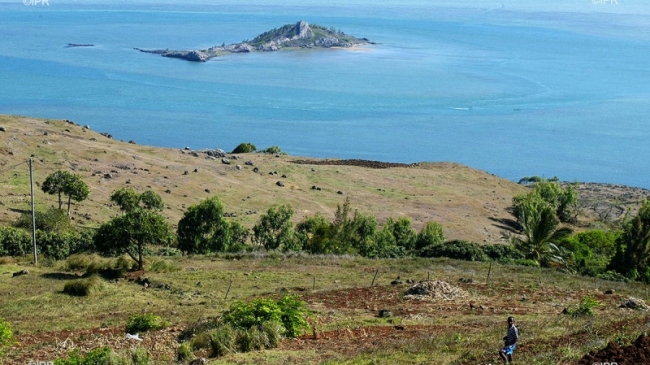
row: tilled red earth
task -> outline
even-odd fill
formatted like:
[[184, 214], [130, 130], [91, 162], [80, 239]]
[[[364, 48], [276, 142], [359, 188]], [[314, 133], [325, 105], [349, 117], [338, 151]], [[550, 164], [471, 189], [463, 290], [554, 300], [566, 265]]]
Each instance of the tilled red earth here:
[[105, 346], [109, 347], [118, 352], [125, 351], [137, 347], [145, 348], [152, 354], [156, 354], [156, 359], [175, 359], [179, 328], [170, 328], [158, 331], [149, 332], [141, 336], [142, 341], [126, 338], [125, 327], [117, 327], [86, 329], [70, 331], [68, 330], [30, 334], [15, 336], [19, 344], [7, 350], [7, 356], [4, 360], [4, 364], [28, 364], [32, 362], [52, 362], [58, 358], [64, 357], [70, 351], [78, 350], [82, 353]]
[[638, 337], [634, 343], [628, 346], [622, 347], [613, 342], [609, 343], [606, 348], [597, 351], [593, 351], [589, 354], [586, 355], [576, 364], [581, 365], [590, 365], [600, 363], [614, 363], [622, 365], [650, 364], [650, 337], [643, 334]]

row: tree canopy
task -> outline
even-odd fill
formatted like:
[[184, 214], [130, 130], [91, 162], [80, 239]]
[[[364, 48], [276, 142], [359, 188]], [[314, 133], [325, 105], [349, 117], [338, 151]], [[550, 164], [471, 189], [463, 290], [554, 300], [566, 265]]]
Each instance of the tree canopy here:
[[68, 196], [67, 211], [68, 218], [70, 216], [71, 200], [79, 202], [85, 200], [88, 196], [90, 191], [89, 188], [82, 179], [80, 175], [70, 173], [70, 172], [59, 170], [47, 176], [41, 187], [42, 191], [51, 195], [58, 195], [59, 209], [62, 209], [62, 195]]
[[139, 270], [143, 270], [143, 259], [144, 249], [147, 244], [159, 244], [169, 241], [172, 233], [169, 226], [157, 211], [162, 209], [164, 205], [161, 196], [150, 190], [140, 194], [129, 188], [122, 188], [111, 194], [111, 200], [120, 206], [123, 214], [102, 225], [98, 230], [95, 236], [95, 244], [98, 250], [105, 254], [128, 254], [138, 265]]
[[226, 250], [231, 242], [231, 231], [229, 222], [225, 220], [224, 216], [223, 205], [220, 199], [216, 196], [204, 200], [198, 204], [189, 207], [179, 222], [177, 231], [178, 243], [178, 248], [182, 251], [188, 253], [198, 253], [202, 254], [210, 252], [221, 252]]

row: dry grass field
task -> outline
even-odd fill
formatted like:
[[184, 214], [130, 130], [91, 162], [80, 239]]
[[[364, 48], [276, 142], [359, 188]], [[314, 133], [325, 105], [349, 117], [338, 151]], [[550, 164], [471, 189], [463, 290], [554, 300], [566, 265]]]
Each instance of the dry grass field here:
[[[164, 214], [172, 225], [176, 224], [187, 207], [215, 194], [223, 200], [226, 212], [238, 214], [235, 218], [250, 228], [259, 219], [259, 215], [275, 204], [291, 204], [296, 212], [295, 221], [318, 212], [329, 218], [333, 217], [336, 207], [349, 196], [354, 209], [376, 215], [380, 224], [389, 217], [409, 217], [417, 230], [426, 221], [434, 220], [443, 224], [447, 238], [472, 240], [478, 242], [498, 242], [502, 236], [501, 219], [511, 219], [507, 209], [514, 194], [521, 193], [525, 188], [499, 177], [454, 163], [422, 163], [416, 166], [379, 169], [350, 166], [295, 164], [295, 160], [320, 160], [253, 153], [240, 155], [228, 165], [199, 152], [196, 157], [182, 146], [172, 149], [144, 146], [110, 139], [94, 131], [59, 120], [46, 120], [0, 115], [0, 125], [7, 130], [0, 133], [0, 206], [6, 207], [0, 214], [0, 223], [7, 224], [15, 220], [20, 211], [29, 208], [29, 171], [26, 162], [33, 155], [35, 183], [42, 183], [51, 172], [62, 169], [80, 174], [91, 190], [89, 198], [80, 204], [73, 203], [73, 216], [77, 225], [95, 227], [119, 212], [109, 201], [110, 194], [119, 187], [130, 186], [140, 191], [150, 188], [162, 196], [167, 206]], [[43, 193], [37, 186], [35, 190], [37, 208], [45, 209], [56, 204], [56, 198]], [[256, 166], [245, 165], [245, 161], [252, 161]], [[283, 181], [284, 187], [276, 186], [277, 181]], [[318, 186], [322, 190], [312, 190], [311, 186]], [[257, 166], [259, 173], [252, 172]]]

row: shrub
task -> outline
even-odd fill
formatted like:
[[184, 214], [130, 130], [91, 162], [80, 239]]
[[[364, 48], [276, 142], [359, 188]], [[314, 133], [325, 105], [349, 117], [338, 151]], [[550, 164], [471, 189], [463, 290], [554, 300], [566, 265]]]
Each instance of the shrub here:
[[86, 279], [80, 279], [67, 282], [64, 287], [63, 293], [73, 296], [87, 296], [95, 294], [104, 290], [105, 289], [105, 285], [102, 279], [97, 276], [93, 276]]
[[506, 244], [487, 244], [480, 247], [486, 255], [491, 259], [498, 262], [511, 264], [518, 260], [526, 258], [523, 254], [512, 245]]
[[152, 364], [149, 353], [145, 349], [140, 347], [136, 347], [136, 348], [130, 350], [131, 360], [133, 365], [148, 365]]
[[585, 296], [581, 298], [580, 303], [576, 306], [571, 306], [565, 309], [564, 313], [570, 315], [574, 317], [583, 316], [594, 316], [595, 314], [593, 309], [601, 306], [602, 304], [598, 301], [592, 296]]
[[173, 247], [160, 247], [155, 254], [157, 256], [161, 256], [172, 257], [181, 256], [182, 254], [181, 250], [177, 248]]
[[[34, 218], [37, 231], [38, 229], [46, 232], [62, 232], [74, 230], [69, 218], [63, 209], [51, 208], [44, 212], [40, 211], [35, 211]], [[31, 212], [27, 212], [20, 215], [18, 219], [14, 222], [14, 226], [18, 228], [22, 228], [26, 230], [32, 230], [32, 216]]]
[[233, 303], [228, 311], [224, 314], [223, 319], [224, 323], [230, 323], [234, 328], [247, 330], [253, 327], [260, 327], [267, 322], [274, 322], [281, 323], [284, 328], [283, 335], [291, 338], [299, 336], [303, 329], [308, 328], [308, 324], [305, 318], [307, 311], [304, 303], [294, 296], [286, 295], [277, 301], [270, 299], [260, 298], [247, 303], [240, 301]]
[[610, 270], [603, 273], [599, 274], [596, 275], [597, 278], [604, 280], [619, 282], [628, 282], [631, 280], [630, 279], [619, 273], [615, 271], [611, 270]]
[[442, 244], [432, 245], [424, 248], [419, 252], [421, 257], [445, 257], [462, 260], [471, 261], [487, 261], [488, 257], [477, 243], [458, 240], [453, 240]]
[[53, 259], [58, 260], [64, 259], [73, 254], [86, 251], [92, 251], [94, 247], [93, 244], [93, 233], [87, 230], [80, 232], [74, 231], [52, 232], [37, 231], [37, 240], [41, 254]]
[[0, 318], [0, 357], [4, 356], [4, 348], [14, 344], [15, 342], [13, 335], [12, 329], [9, 323], [3, 320], [5, 319]]
[[281, 150], [280, 147], [276, 146], [271, 146], [261, 151], [262, 153], [278, 155], [286, 155], [286, 153]]
[[235, 154], [244, 153], [249, 153], [253, 152], [257, 150], [257, 147], [253, 144], [251, 143], [246, 142], [239, 144], [231, 153]]
[[194, 353], [193, 353], [191, 344], [188, 342], [183, 342], [179, 347], [177, 350], [177, 361], [182, 363], [193, 360], [194, 358]]
[[223, 324], [216, 329], [210, 332], [210, 342], [211, 356], [216, 357], [223, 356], [227, 354], [236, 352], [237, 333], [233, 326], [229, 324]]
[[158, 259], [153, 261], [151, 265], [150, 270], [154, 272], [163, 273], [175, 272], [181, 270], [181, 268], [177, 265], [166, 260], [165, 260]]
[[197, 334], [190, 342], [191, 348], [194, 350], [208, 349], [211, 348], [211, 331], [205, 331], [207, 332], [202, 332]]
[[0, 227], [0, 255], [19, 256], [23, 256], [31, 252], [33, 248], [32, 243], [32, 235], [25, 230], [12, 227]]
[[54, 361], [54, 365], [120, 365], [125, 363], [124, 359], [119, 358], [109, 347], [102, 347], [89, 352], [84, 356], [80, 354], [78, 349], [68, 353], [68, 359], [58, 359]]
[[540, 266], [539, 262], [536, 261], [531, 259], [517, 259], [513, 261], [514, 265], [524, 266], [533, 267], [538, 267]]
[[145, 313], [130, 316], [126, 326], [126, 333], [132, 334], [154, 330], [163, 329], [167, 324], [160, 317], [149, 313]]

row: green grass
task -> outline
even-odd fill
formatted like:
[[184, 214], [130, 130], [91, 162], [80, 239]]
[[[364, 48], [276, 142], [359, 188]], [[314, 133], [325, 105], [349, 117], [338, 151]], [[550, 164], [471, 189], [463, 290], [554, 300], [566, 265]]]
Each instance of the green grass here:
[[[64, 285], [78, 279], [63, 270], [71, 263], [60, 262], [51, 267], [28, 267], [30, 275], [13, 278], [8, 274], [24, 268], [21, 259], [0, 264], [0, 317], [9, 322], [18, 335], [67, 329], [71, 330], [125, 325], [130, 316], [146, 311], [171, 322], [171, 326], [185, 326], [202, 318], [219, 317], [235, 300], [259, 297], [279, 297], [282, 289], [305, 288], [304, 293], [322, 293], [334, 298], [354, 289], [369, 286], [376, 269], [380, 269], [375, 285], [389, 290], [391, 281], [399, 276], [404, 280], [440, 279], [454, 285], [462, 278], [472, 278], [474, 283], [466, 287], [470, 297], [442, 303], [421, 303], [421, 316], [400, 316], [382, 320], [364, 308], [328, 308], [326, 304], [308, 303], [319, 321], [318, 331], [332, 331], [379, 326], [432, 326], [434, 333], [425, 332], [414, 338], [395, 339], [378, 347], [351, 346], [353, 353], [341, 353], [336, 347], [301, 351], [275, 349], [227, 356], [210, 363], [255, 363], [262, 358], [265, 364], [297, 363], [400, 364], [438, 363], [453, 364], [496, 363], [494, 355], [505, 332], [504, 322], [507, 315], [514, 314], [520, 325], [522, 340], [519, 359], [525, 363], [550, 363], [551, 359], [558, 361], [573, 361], [591, 349], [613, 339], [623, 343], [635, 340], [648, 319], [644, 313], [617, 310], [619, 297], [600, 299], [604, 307], [594, 308], [597, 316], [583, 317], [560, 316], [563, 307], [579, 302], [584, 295], [612, 288], [622, 296], [645, 297], [645, 286], [638, 284], [615, 283], [569, 275], [542, 269], [542, 284], [538, 283], [540, 269], [493, 264], [489, 286], [484, 284], [489, 264], [440, 259], [412, 259], [374, 260], [351, 257], [288, 255], [252, 253], [226, 259], [209, 256], [150, 258], [150, 262], [164, 262], [179, 269], [166, 272], [149, 271], [144, 274], [153, 282], [168, 284], [171, 289], [146, 288], [123, 279], [116, 282], [104, 282], [105, 289], [87, 297], [72, 297], [59, 292]], [[496, 309], [487, 311], [470, 311], [467, 304], [471, 300]], [[82, 258], [75, 271], [83, 271], [87, 260]], [[233, 283], [228, 299], [224, 299], [232, 276]], [[205, 339], [203, 346], [209, 347], [209, 339]], [[314, 276], [317, 290], [312, 291]], [[520, 301], [525, 294], [529, 301]]]

